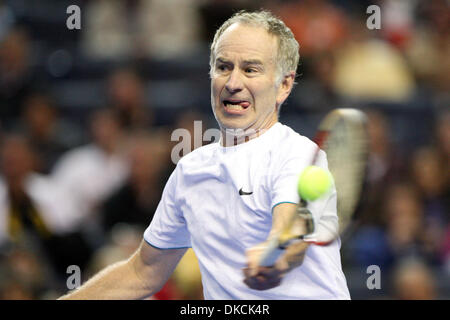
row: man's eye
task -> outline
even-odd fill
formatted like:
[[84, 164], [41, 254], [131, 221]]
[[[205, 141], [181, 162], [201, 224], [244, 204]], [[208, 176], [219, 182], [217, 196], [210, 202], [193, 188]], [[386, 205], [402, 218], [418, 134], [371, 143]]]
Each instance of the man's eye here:
[[249, 73], [255, 73], [257, 70], [253, 68], [248, 68], [244, 70], [246, 71], [244, 72]]
[[225, 71], [228, 70], [228, 66], [224, 65], [218, 65], [217, 69], [221, 71]]

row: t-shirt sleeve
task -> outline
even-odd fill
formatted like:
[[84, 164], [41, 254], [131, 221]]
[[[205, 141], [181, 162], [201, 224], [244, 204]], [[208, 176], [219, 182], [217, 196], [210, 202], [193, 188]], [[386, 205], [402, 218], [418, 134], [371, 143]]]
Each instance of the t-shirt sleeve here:
[[185, 219], [176, 200], [177, 183], [179, 182], [178, 175], [181, 173], [178, 166], [172, 173], [167, 182], [154, 216], [149, 226], [144, 233], [144, 240], [152, 246], [162, 249], [186, 248], [191, 246], [190, 234], [187, 227]]
[[269, 172], [271, 176], [272, 185], [270, 190], [271, 194], [271, 205], [272, 209], [278, 204], [287, 202], [298, 203], [300, 200], [297, 190], [297, 185], [298, 179], [302, 171], [310, 162], [316, 147], [315, 144], [308, 140], [300, 139], [292, 139], [287, 141], [285, 145], [279, 147], [272, 165]]
[[[272, 209], [279, 204], [289, 202], [298, 203], [300, 200], [297, 190], [298, 179], [302, 171], [310, 164], [311, 158], [316, 147], [313, 143], [309, 143], [301, 149], [299, 147], [296, 152], [293, 146], [290, 151], [286, 151], [283, 157], [279, 159], [280, 166], [272, 171], [273, 177], [272, 189], [271, 192], [272, 196], [271, 205]], [[308, 202], [308, 208], [312, 214], [316, 231], [311, 237], [315, 237], [316, 232], [327, 232], [336, 233], [338, 228], [338, 220], [336, 211], [336, 191], [333, 187], [326, 195], [314, 201]], [[323, 168], [328, 169], [327, 161], [325, 152], [321, 150], [318, 155], [315, 165]]]

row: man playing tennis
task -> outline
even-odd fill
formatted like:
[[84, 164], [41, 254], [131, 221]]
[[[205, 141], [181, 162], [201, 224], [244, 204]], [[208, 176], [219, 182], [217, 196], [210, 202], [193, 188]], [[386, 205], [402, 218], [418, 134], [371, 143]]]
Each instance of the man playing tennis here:
[[[193, 247], [199, 261], [205, 299], [349, 299], [349, 293], [341, 266], [338, 240], [323, 248], [300, 241], [289, 246], [273, 267], [258, 267], [262, 246], [269, 236], [278, 233], [285, 224], [286, 217], [296, 208], [299, 198], [296, 189], [297, 176], [308, 163], [315, 146], [313, 142], [278, 122], [278, 114], [281, 106], [292, 90], [299, 58], [298, 43], [284, 23], [267, 12], [239, 12], [229, 19], [217, 30], [211, 49], [211, 97], [212, 109], [221, 129], [221, 141], [197, 149], [180, 160], [165, 187], [159, 206], [139, 248], [128, 260], [117, 263], [102, 271], [76, 290], [62, 298], [81, 299], [141, 299], [156, 293], [164, 285], [188, 247]], [[332, 192], [329, 196], [311, 203], [308, 207], [316, 224], [326, 220], [329, 228], [337, 228], [336, 193]], [[317, 165], [327, 168], [326, 154], [321, 150]]]

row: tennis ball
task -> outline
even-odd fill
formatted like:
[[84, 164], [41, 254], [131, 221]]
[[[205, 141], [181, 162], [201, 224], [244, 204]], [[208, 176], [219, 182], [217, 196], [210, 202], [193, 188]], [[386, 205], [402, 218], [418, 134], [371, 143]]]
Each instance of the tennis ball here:
[[317, 199], [323, 195], [328, 192], [333, 184], [333, 180], [332, 176], [330, 172], [321, 168], [317, 166], [307, 166], [301, 174], [298, 181], [298, 192], [301, 198], [308, 201], [313, 201]]

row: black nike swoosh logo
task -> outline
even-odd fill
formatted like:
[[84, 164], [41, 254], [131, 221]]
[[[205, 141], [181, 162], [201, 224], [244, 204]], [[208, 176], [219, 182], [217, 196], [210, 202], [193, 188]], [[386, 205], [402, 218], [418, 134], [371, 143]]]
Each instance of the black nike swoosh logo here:
[[239, 195], [242, 195], [240, 196], [245, 195], [250, 195], [254, 193], [252, 192], [246, 192], [242, 190], [242, 187], [239, 191]]

